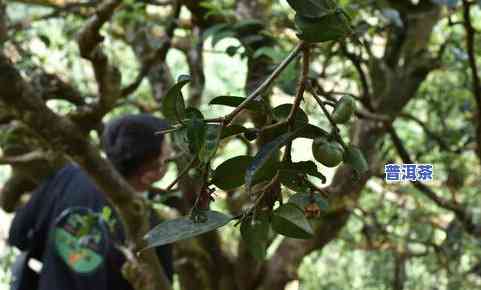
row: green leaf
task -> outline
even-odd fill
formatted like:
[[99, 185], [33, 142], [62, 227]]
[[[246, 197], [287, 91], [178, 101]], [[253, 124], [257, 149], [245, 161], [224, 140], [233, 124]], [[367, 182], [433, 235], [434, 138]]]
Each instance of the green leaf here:
[[321, 17], [331, 12], [337, 8], [336, 2], [329, 0], [287, 0], [290, 6], [295, 10], [297, 14], [301, 15], [304, 17], [316, 18]]
[[[255, 158], [251, 156], [243, 155], [234, 157], [225, 161], [216, 168], [213, 173], [211, 182], [218, 187], [225, 191], [234, 189], [243, 185], [245, 181], [245, 176], [248, 168]], [[262, 181], [270, 179], [274, 176], [277, 171], [279, 164], [277, 160], [278, 155], [274, 154], [257, 170], [253, 178], [252, 185], [256, 184]]]
[[189, 75], [181, 75], [178, 79], [177, 83], [170, 88], [166, 95], [162, 99], [162, 113], [165, 118], [172, 122], [177, 122], [180, 120], [184, 119], [185, 115], [185, 105], [181, 90], [191, 79]]
[[204, 120], [202, 113], [198, 110], [194, 108], [188, 108], [186, 111], [186, 115], [187, 121], [185, 122], [187, 129], [187, 136], [189, 143], [189, 149], [192, 154], [197, 154], [200, 150], [204, 142], [206, 130]]
[[47, 37], [49, 36], [45, 34], [41, 34], [38, 36], [40, 40], [44, 43], [46, 47], [50, 47], [51, 42], [49, 37]]
[[254, 181], [254, 178], [258, 172], [276, 152], [294, 137], [297, 131], [293, 132], [287, 133], [282, 135], [270, 142], [261, 147], [259, 151], [254, 158], [254, 159], [248, 168], [245, 177], [245, 183], [248, 192]]
[[[238, 107], [244, 100], [245, 102], [245, 98], [241, 97], [229, 96], [220, 96], [213, 99], [209, 102], [209, 105], [223, 105], [233, 107]], [[266, 107], [264, 102], [255, 100], [251, 100], [246, 106], [246, 109], [258, 112], [264, 112]]]
[[319, 18], [308, 18], [300, 15], [296, 15], [295, 22], [300, 31], [299, 37], [307, 42], [316, 43], [343, 39], [353, 32], [347, 19], [341, 9], [334, 12]]
[[171, 133], [173, 143], [184, 152], [190, 152], [189, 140], [187, 132], [187, 128], [184, 127], [179, 130], [176, 131]]
[[214, 25], [205, 31], [204, 32], [202, 36], [205, 41], [209, 36], [214, 35], [224, 30], [230, 29], [230, 24], [224, 23], [220, 23], [222, 24], [218, 24]]
[[[272, 109], [273, 120], [274, 118], [278, 123], [285, 122], [287, 119], [293, 104], [283, 104]], [[284, 124], [280, 124], [277, 126], [268, 128], [263, 130], [264, 135], [271, 139], [277, 138], [279, 136], [288, 132], [288, 123]], [[301, 127], [305, 127], [308, 121], [308, 117], [306, 113], [300, 108], [296, 113], [295, 117], [294, 128], [298, 129]]]
[[245, 156], [237, 156], [233, 158], [229, 159], [225, 161], [216, 168], [213, 173], [211, 182], [218, 187], [225, 191], [233, 189], [238, 187], [244, 184], [245, 174], [247, 169], [253, 160], [254, 158], [251, 156], [243, 155]]
[[265, 257], [268, 244], [268, 236], [270, 228], [268, 215], [264, 213], [257, 213], [254, 221], [250, 218], [244, 221], [241, 225], [240, 229], [242, 238], [246, 244], [247, 248], [252, 255], [259, 260], [263, 260]]
[[279, 163], [280, 152], [278, 151], [273, 153], [261, 167], [257, 169], [257, 171], [254, 176], [252, 183], [252, 185], [254, 185], [258, 183], [263, 181], [270, 180], [274, 177], [278, 170], [280, 162]]
[[350, 164], [352, 168], [356, 171], [358, 175], [365, 173], [369, 168], [367, 161], [364, 156], [360, 149], [354, 146], [350, 145], [346, 149], [344, 153], [344, 162]]
[[240, 47], [241, 46], [229, 46], [228, 48], [227, 46], [226, 52], [229, 56], [233, 57], [237, 52]]
[[257, 49], [253, 55], [253, 58], [257, 58], [261, 56], [266, 56], [272, 59], [273, 60], [277, 60], [279, 57], [279, 52], [274, 49], [276, 48], [270, 47], [262, 47], [258, 49]]
[[163, 222], [158, 225], [145, 235], [144, 239], [146, 240], [148, 244], [147, 248], [155, 247], [194, 237], [207, 232], [214, 230], [227, 224], [227, 223], [233, 219], [229, 216], [220, 212], [214, 211], [206, 211], [207, 221], [200, 223], [196, 223], [189, 217], [184, 217]]
[[257, 43], [262, 42], [265, 40], [265, 36], [259, 35], [247, 35], [249, 36], [242, 37], [240, 40], [243, 45], [248, 46], [253, 46]]
[[326, 182], [326, 177], [319, 172], [316, 164], [312, 161], [302, 161], [294, 163], [290, 162], [282, 162], [279, 167], [279, 179], [282, 184], [292, 190], [298, 192], [306, 192], [309, 190], [310, 186], [307, 180], [307, 174], [317, 177], [324, 183]]
[[297, 171], [306, 174], [316, 177], [320, 179], [324, 182], [326, 181], [326, 177], [318, 171], [318, 168], [316, 164], [312, 161], [300, 161], [302, 162], [289, 163], [285, 162], [281, 163], [280, 169], [285, 170]]
[[[262, 129], [262, 133], [264, 137], [265, 136], [266, 139], [271, 140], [277, 138], [282, 135], [287, 133], [288, 131], [288, 125], [286, 124], [281, 124], [283, 125], [272, 127]], [[254, 139], [257, 138], [257, 133], [254, 137]]]
[[291, 170], [285, 170], [281, 169], [280, 171], [279, 169], [279, 180], [281, 184], [294, 191], [299, 192], [304, 191], [308, 191], [309, 189], [309, 185], [307, 182], [306, 178], [306, 174], [303, 173], [299, 171]]
[[[330, 134], [329, 133], [322, 129], [318, 127], [311, 124], [303, 124], [303, 128], [298, 128], [298, 131], [295, 137], [298, 138], [302, 138], [315, 139], [319, 137], [326, 137]], [[264, 135], [269, 136], [271, 137], [269, 138], [275, 138], [287, 132], [288, 128], [287, 124], [281, 126], [268, 128], [263, 130]], [[301, 124], [299, 122], [295, 124]]]
[[239, 21], [237, 23], [232, 26], [232, 29], [236, 31], [239, 34], [247, 34], [260, 31], [260, 30], [264, 29], [264, 25], [263, 22], [255, 19], [247, 19]]
[[215, 47], [218, 42], [225, 38], [231, 37], [235, 37], [235, 33], [234, 31], [229, 29], [230, 30], [222, 29], [224, 30], [220, 31], [213, 35], [212, 42], [212, 47]]
[[233, 136], [239, 134], [244, 133], [249, 131], [249, 129], [239, 125], [234, 124], [227, 127], [226, 127], [222, 130], [221, 139], [222, 139]]
[[[286, 121], [288, 117], [293, 105], [289, 103], [288, 103], [277, 106], [273, 110], [272, 108], [272, 113], [275, 120], [279, 122], [284, 121]], [[299, 108], [296, 113], [295, 116], [295, 124], [298, 125], [303, 125], [308, 123], [308, 117], [306, 113], [301, 109]]]
[[278, 233], [284, 235], [288, 237], [300, 239], [309, 239], [313, 237], [314, 233], [312, 228], [304, 215], [303, 211], [294, 204], [290, 203], [286, 203], [278, 208], [273, 212], [272, 221], [272, 228]]
[[321, 137], [326, 137], [330, 134], [329, 133], [322, 129], [316, 126], [311, 124], [308, 124], [298, 132], [297, 136], [302, 138], [315, 139]]
[[204, 141], [203, 145], [199, 153], [199, 160], [205, 163], [209, 162], [214, 156], [217, 151], [220, 139], [222, 128], [222, 126], [215, 124], [207, 124], [206, 129]]
[[321, 210], [327, 210], [328, 208], [328, 204], [327, 200], [323, 198], [320, 194], [313, 194], [311, 198], [311, 194], [307, 193], [296, 193], [289, 198], [288, 203], [291, 203], [297, 205], [298, 207], [302, 209], [306, 207], [309, 203], [313, 202], [317, 204]]
[[208, 221], [208, 217], [207, 215], [208, 209], [204, 209], [195, 207], [191, 209], [190, 218], [194, 223], [204, 223]]

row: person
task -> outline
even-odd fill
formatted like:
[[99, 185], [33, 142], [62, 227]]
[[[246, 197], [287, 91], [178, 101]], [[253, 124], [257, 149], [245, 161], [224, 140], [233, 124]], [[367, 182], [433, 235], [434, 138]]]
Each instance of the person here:
[[[124, 240], [123, 232], [115, 212], [104, 195], [84, 171], [77, 164], [68, 164], [45, 181], [32, 194], [31, 198], [23, 208], [18, 209], [11, 225], [8, 241], [10, 245], [15, 246], [26, 253], [22, 257], [23, 273], [20, 277], [16, 277], [13, 288], [23, 290], [63, 290], [67, 289], [88, 290], [92, 289], [101, 290], [107, 289], [126, 290], [133, 289], [120, 272], [125, 259], [118, 247]], [[145, 193], [152, 184], [164, 176], [166, 169], [165, 161], [169, 156], [170, 148], [163, 136], [155, 133], [166, 128], [167, 124], [162, 119], [145, 114], [123, 116], [108, 123], [102, 135], [101, 142], [107, 157], [116, 169], [139, 194]], [[161, 264], [168, 278], [172, 283], [173, 271], [173, 262], [171, 244], [156, 249]], [[37, 259], [43, 264], [36, 281], [34, 273], [28, 266], [28, 261]], [[158, 215], [150, 214], [150, 222], [152, 227], [160, 222]]]

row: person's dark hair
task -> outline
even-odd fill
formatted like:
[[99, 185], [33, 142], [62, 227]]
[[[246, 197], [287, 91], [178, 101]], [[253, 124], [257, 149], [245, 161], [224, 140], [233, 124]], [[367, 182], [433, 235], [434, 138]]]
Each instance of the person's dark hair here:
[[131, 175], [147, 162], [158, 157], [161, 153], [161, 146], [164, 140], [164, 135], [155, 133], [167, 128], [168, 124], [162, 119], [146, 114], [138, 114], [136, 115], [127, 115], [110, 121], [106, 125], [102, 135], [101, 142], [104, 150], [107, 156], [119, 173], [126, 177]]

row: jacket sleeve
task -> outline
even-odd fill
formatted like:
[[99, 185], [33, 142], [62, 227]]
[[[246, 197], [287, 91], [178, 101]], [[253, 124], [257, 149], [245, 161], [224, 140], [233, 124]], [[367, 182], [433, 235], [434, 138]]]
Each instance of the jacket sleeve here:
[[62, 189], [68, 179], [66, 178], [70, 170], [66, 167], [43, 181], [39, 187], [31, 194], [31, 198], [24, 207], [17, 209], [9, 231], [8, 243], [13, 246], [15, 246], [21, 250], [29, 249], [35, 241], [43, 241], [46, 237], [49, 224], [49, 220], [55, 200], [58, 194]]
[[11, 225], [9, 233], [8, 242], [10, 245], [15, 246], [21, 250], [25, 250], [29, 248], [31, 239], [33, 237], [36, 225], [41, 221], [36, 220], [45, 205], [47, 190], [52, 180], [48, 179], [41, 184], [31, 195], [30, 199], [25, 206], [16, 210], [16, 213]]

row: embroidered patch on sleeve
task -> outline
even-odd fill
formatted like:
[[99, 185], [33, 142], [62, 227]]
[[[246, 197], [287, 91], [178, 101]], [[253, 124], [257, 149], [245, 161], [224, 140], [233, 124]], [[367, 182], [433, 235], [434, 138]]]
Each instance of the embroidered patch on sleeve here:
[[76, 207], [65, 210], [56, 221], [55, 227], [53, 233], [53, 241], [55, 245], [56, 252], [72, 271], [82, 274], [89, 274], [93, 273], [100, 268], [104, 261], [104, 258], [107, 251], [107, 229], [102, 220], [98, 218], [98, 214], [87, 208]]

